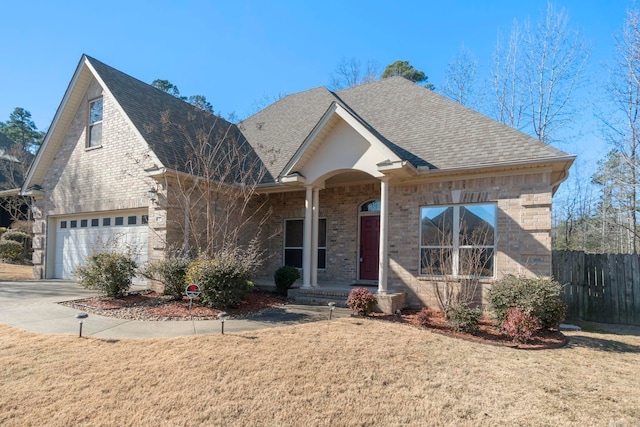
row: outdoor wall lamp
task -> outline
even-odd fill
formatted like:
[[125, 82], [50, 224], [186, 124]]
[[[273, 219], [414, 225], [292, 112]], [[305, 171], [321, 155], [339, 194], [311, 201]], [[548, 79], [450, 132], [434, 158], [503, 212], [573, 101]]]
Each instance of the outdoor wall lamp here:
[[158, 192], [157, 188], [153, 187], [151, 187], [148, 192], [148, 197], [151, 202], [154, 203], [158, 200]]

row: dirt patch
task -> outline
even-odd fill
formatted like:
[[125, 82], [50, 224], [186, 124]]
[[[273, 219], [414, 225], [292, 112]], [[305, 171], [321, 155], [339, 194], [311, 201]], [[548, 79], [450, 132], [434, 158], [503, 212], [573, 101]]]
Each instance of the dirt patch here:
[[33, 265], [16, 264], [0, 262], [0, 281], [12, 281], [33, 280]]
[[123, 298], [97, 297], [86, 299], [63, 302], [62, 305], [104, 316], [124, 319], [152, 321], [179, 320], [188, 320], [195, 319], [202, 320], [217, 319], [217, 315], [223, 311], [233, 318], [241, 318], [249, 314], [253, 314], [272, 307], [282, 306], [287, 302], [286, 298], [273, 293], [256, 290], [249, 293], [244, 301], [234, 308], [227, 308], [223, 310], [207, 307], [202, 304], [195, 298], [190, 308], [189, 300], [185, 299], [178, 301], [174, 300], [169, 296], [159, 294], [155, 292], [138, 292], [130, 293]]
[[504, 346], [528, 350], [558, 348], [567, 344], [567, 339], [559, 330], [547, 330], [539, 331], [530, 341], [525, 344], [516, 343], [505, 333], [497, 328], [493, 320], [486, 317], [481, 318], [477, 332], [471, 333], [459, 332], [453, 329], [448, 323], [441, 312], [437, 311], [433, 311], [429, 320], [429, 324], [425, 326], [420, 325], [417, 318], [418, 311], [414, 310], [404, 310], [398, 315], [373, 314], [373, 316], [378, 319], [409, 324], [419, 328], [424, 328], [445, 335], [470, 341], [493, 345]]

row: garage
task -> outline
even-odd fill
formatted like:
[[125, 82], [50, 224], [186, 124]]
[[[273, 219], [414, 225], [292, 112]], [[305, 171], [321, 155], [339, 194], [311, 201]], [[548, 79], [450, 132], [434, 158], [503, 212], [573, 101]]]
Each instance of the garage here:
[[60, 279], [74, 279], [73, 271], [76, 266], [84, 262], [85, 258], [95, 251], [105, 247], [131, 248], [134, 252], [136, 261], [139, 266], [145, 263], [148, 258], [148, 213], [141, 211], [126, 211], [99, 215], [93, 214], [60, 217], [56, 218], [54, 277]]

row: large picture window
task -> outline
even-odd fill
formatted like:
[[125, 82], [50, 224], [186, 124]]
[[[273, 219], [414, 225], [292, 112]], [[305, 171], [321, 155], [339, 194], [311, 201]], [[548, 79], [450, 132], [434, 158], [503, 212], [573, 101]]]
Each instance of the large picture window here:
[[496, 204], [478, 204], [476, 205], [460, 205], [425, 207], [421, 207], [420, 248], [420, 275], [453, 276], [494, 277], [494, 264], [496, 233]]
[[103, 98], [99, 98], [89, 102], [89, 119], [87, 143], [87, 147], [94, 147], [102, 145], [102, 131], [103, 109]]
[[[285, 220], [285, 228], [284, 233], [285, 237], [284, 260], [284, 264], [298, 268], [302, 268], [303, 262], [304, 221], [300, 219], [293, 219], [289, 220]], [[326, 219], [319, 219], [318, 240], [318, 269], [326, 269]]]

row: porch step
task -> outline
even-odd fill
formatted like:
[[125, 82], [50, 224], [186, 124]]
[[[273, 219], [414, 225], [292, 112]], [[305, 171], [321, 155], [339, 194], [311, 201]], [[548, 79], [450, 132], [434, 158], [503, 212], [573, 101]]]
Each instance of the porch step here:
[[295, 304], [306, 305], [328, 305], [329, 302], [334, 302], [336, 307], [347, 308], [346, 301], [349, 294], [348, 290], [313, 289], [303, 289], [298, 288], [288, 290], [288, 297], [294, 300]]

